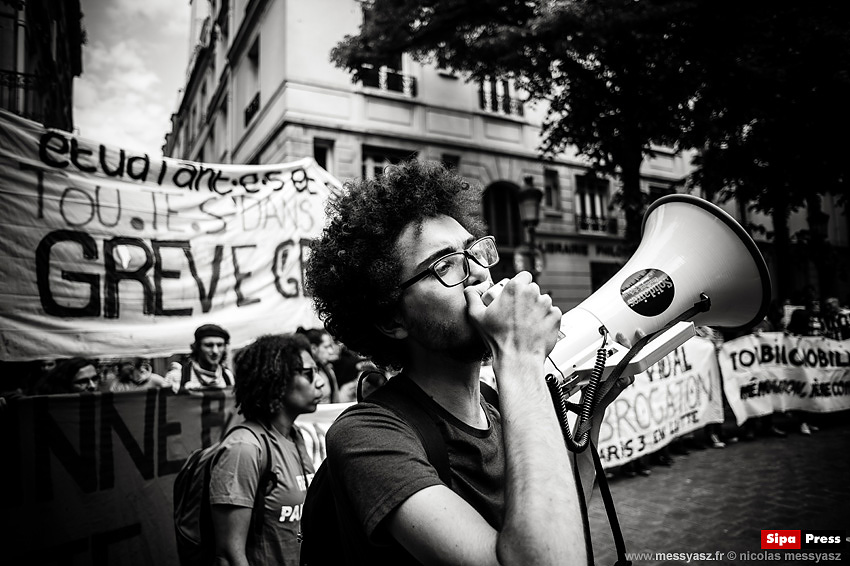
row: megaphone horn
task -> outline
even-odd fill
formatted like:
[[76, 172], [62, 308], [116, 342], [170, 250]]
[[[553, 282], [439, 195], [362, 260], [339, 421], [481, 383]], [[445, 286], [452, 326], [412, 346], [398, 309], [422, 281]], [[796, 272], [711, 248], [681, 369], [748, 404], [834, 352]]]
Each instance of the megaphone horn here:
[[[660, 198], [648, 207], [643, 220], [641, 241], [635, 253], [617, 274], [589, 297], [562, 316], [559, 339], [546, 361], [547, 380], [570, 450], [580, 452], [588, 446], [588, 434], [597, 396], [601, 398], [617, 377], [643, 371], [695, 335], [694, 324], [735, 328], [748, 327], [762, 320], [768, 309], [771, 285], [766, 263], [753, 240], [733, 218], [717, 206], [695, 196], [675, 194]], [[570, 433], [565, 400], [586, 383], [575, 435]], [[646, 336], [631, 348], [608, 341], [608, 336], [621, 334], [629, 340], [640, 329]], [[609, 376], [612, 381], [601, 384]]]
[[[593, 358], [602, 341], [597, 330], [604, 327], [613, 338], [619, 333], [630, 339], [638, 329], [649, 335], [665, 329], [707, 296], [711, 307], [690, 317], [691, 323], [681, 322], [650, 341], [641, 358], [630, 364], [627, 375], [643, 371], [694, 335], [694, 324], [736, 329], [751, 326], [762, 320], [769, 306], [771, 285], [766, 264], [754, 241], [734, 218], [712, 203], [691, 195], [674, 194], [660, 198], [649, 206], [643, 218], [641, 242], [632, 257], [608, 282], [577, 306], [563, 315], [560, 328], [562, 337], [549, 356], [547, 371], [556, 371], [566, 378], [565, 389], [572, 390], [579, 387], [593, 365]], [[606, 365], [607, 373], [629, 348], [614, 347]]]

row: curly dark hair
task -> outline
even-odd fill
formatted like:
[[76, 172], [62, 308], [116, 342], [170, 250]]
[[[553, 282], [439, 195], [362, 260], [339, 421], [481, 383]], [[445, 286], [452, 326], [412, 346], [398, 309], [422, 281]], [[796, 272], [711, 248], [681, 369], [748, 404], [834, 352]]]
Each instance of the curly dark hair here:
[[73, 381], [79, 371], [88, 366], [97, 367], [95, 361], [82, 357], [74, 357], [74, 358], [58, 360], [55, 367], [41, 378], [34, 388], [36, 394], [56, 394], [75, 393], [76, 391], [73, 386]]
[[252, 343], [238, 352], [234, 358], [235, 382], [233, 389], [237, 407], [246, 419], [257, 421], [267, 424], [283, 408], [283, 398], [291, 376], [302, 367], [301, 352], [311, 353], [309, 341], [301, 335], [283, 334], [261, 336]]
[[326, 209], [328, 223], [321, 236], [313, 242], [305, 273], [305, 283], [314, 300], [316, 311], [331, 335], [351, 349], [371, 358], [381, 366], [400, 368], [405, 364], [405, 354], [399, 342], [382, 334], [375, 325], [391, 315], [400, 297], [401, 258], [397, 250], [397, 239], [408, 225], [441, 215], [452, 217], [474, 236], [485, 235], [480, 218], [480, 188], [469, 183], [439, 163], [411, 160], [387, 167], [381, 177], [346, 182], [343, 194], [328, 201]]

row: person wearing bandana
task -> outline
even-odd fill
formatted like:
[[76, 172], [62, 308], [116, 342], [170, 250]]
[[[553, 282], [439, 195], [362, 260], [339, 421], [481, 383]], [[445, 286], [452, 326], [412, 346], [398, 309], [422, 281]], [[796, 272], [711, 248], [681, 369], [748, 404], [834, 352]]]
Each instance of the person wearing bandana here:
[[189, 359], [182, 366], [177, 362], [172, 363], [171, 368], [166, 376], [174, 391], [185, 391], [189, 392], [230, 387], [234, 384], [233, 373], [225, 365], [230, 336], [226, 330], [216, 324], [205, 324], [196, 329]]

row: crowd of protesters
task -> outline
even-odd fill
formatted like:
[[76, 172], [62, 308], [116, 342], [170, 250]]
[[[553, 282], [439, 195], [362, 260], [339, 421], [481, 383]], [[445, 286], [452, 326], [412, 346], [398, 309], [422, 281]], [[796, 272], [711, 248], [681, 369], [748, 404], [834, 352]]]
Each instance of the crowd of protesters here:
[[[16, 364], [15, 371], [4, 371], [0, 378], [0, 404], [4, 405], [15, 398], [26, 396], [66, 394], [89, 392], [125, 392], [167, 387], [175, 393], [195, 394], [217, 389], [230, 389], [235, 384], [236, 376], [230, 362], [230, 334], [223, 326], [206, 324], [197, 328], [187, 354], [179, 356], [173, 361], [162, 360], [168, 367], [163, 376], [154, 371], [155, 360], [145, 357], [93, 358], [78, 357], [54, 360], [37, 360], [32, 362]], [[299, 328], [296, 332], [309, 343], [311, 356], [316, 362], [317, 372], [322, 378], [322, 403], [352, 402], [357, 399], [357, 378], [366, 371], [371, 372], [366, 381], [367, 390], [374, 385], [379, 373], [384, 379], [390, 377], [367, 359], [353, 353], [331, 337], [324, 328]]]
[[[638, 458], [607, 472], [608, 478], [644, 476], [651, 475], [651, 465], [668, 467], [674, 464], [675, 456], [687, 456], [691, 451], [708, 448], [721, 449], [740, 441], [752, 441], [759, 437], [786, 438], [790, 432], [808, 436], [820, 429], [812, 421], [812, 417], [804, 411], [790, 411], [780, 415], [769, 414], [761, 417], [748, 419], [740, 428], [734, 425], [725, 427], [719, 423], [707, 424], [702, 431], [681, 436], [657, 451]], [[763, 320], [745, 333], [780, 332], [797, 336], [830, 338], [836, 340], [850, 340], [850, 308], [843, 307], [837, 297], [830, 297], [823, 301], [811, 297], [813, 293], [809, 290], [800, 293], [808, 299], [801, 300], [802, 306], [773, 302]], [[713, 341], [716, 354], [726, 340], [737, 338], [740, 334], [725, 334], [721, 330], [708, 327], [697, 327], [697, 335]], [[724, 412], [728, 415], [730, 411], [724, 395]], [[780, 418], [784, 421], [782, 426], [776, 423]]]
[[[267, 539], [277, 543], [252, 546], [249, 528], [254, 491], [263, 459], [271, 458], [284, 474], [268, 493], [283, 509], [300, 506], [315, 471], [294, 421], [299, 415], [315, 411], [318, 404], [360, 401], [385, 384], [394, 374], [379, 368], [374, 362], [347, 349], [323, 328], [300, 329], [289, 335], [264, 336], [235, 353], [232, 368], [230, 362], [230, 334], [224, 327], [208, 323], [197, 328], [187, 355], [171, 363], [165, 375], [155, 373], [152, 359], [141, 357], [103, 360], [76, 358], [33, 362], [23, 385], [0, 395], [0, 408], [19, 396], [106, 392], [115, 393], [164, 388], [176, 394], [196, 394], [211, 390], [233, 388], [238, 410], [246, 417], [242, 427], [254, 426], [274, 440], [264, 448], [257, 435], [247, 431], [227, 436], [222, 443], [222, 455], [211, 472], [210, 493], [218, 555], [227, 557], [230, 564], [268, 562], [295, 564], [299, 511], [293, 512], [288, 521], [269, 515]], [[770, 415], [747, 421], [742, 428], [713, 424], [678, 438], [665, 447], [606, 472], [607, 478], [650, 475], [652, 466], [673, 466], [676, 456], [687, 455], [691, 450], [709, 448], [721, 449], [740, 440], [753, 440], [757, 435], [783, 437], [792, 431], [779, 428]], [[822, 302], [813, 299], [800, 308], [772, 306], [764, 320], [748, 332], [778, 332], [806, 336], [820, 336], [843, 340], [850, 338], [850, 309], [841, 307], [836, 297]], [[805, 436], [818, 430], [805, 413], [797, 411], [783, 420]], [[712, 328], [700, 327], [697, 334], [712, 341], [718, 353], [725, 339], [735, 338]], [[480, 379], [492, 386], [497, 386], [491, 365], [483, 363]]]

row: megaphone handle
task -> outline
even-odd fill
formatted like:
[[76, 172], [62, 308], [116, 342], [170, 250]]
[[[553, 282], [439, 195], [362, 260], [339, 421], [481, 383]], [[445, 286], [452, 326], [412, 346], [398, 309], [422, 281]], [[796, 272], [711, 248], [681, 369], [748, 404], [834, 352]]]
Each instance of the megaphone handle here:
[[[700, 294], [701, 299], [690, 308], [682, 313], [656, 332], [645, 336], [638, 340], [625, 356], [620, 361], [609, 376], [596, 394], [596, 398], [601, 399], [606, 395], [621, 376], [623, 372], [629, 363], [640, 351], [647, 343], [679, 322], [690, 319], [700, 313], [709, 310], [711, 305], [710, 298], [704, 293]], [[576, 428], [575, 435], [579, 436], [591, 429], [591, 420], [587, 419], [586, 421], [577, 423]]]

